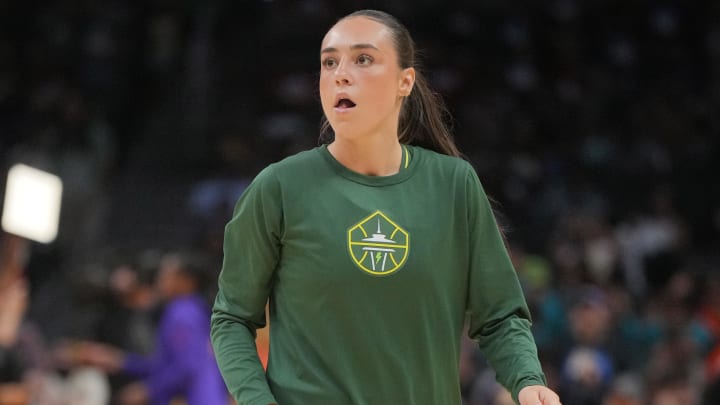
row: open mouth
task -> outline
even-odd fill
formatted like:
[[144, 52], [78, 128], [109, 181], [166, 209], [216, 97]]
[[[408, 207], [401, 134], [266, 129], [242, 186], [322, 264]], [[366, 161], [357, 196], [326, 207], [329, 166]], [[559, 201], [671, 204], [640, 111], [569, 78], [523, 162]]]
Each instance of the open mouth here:
[[356, 106], [356, 104], [351, 100], [347, 98], [342, 98], [337, 101], [335, 108], [339, 108], [343, 109], [352, 108]]

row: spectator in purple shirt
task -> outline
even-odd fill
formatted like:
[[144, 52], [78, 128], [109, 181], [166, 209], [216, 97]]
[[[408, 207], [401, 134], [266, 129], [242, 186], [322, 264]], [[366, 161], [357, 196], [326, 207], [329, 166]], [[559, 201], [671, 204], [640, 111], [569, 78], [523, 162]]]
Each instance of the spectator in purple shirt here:
[[123, 372], [137, 377], [141, 380], [124, 388], [119, 395], [118, 402], [123, 405], [169, 405], [174, 398], [183, 398], [187, 405], [228, 405], [229, 398], [212, 353], [209, 340], [210, 311], [205, 299], [198, 293], [201, 282], [201, 270], [185, 259], [176, 255], [168, 255], [161, 263], [156, 283], [156, 287], [161, 298], [166, 303], [158, 328], [155, 351], [149, 358], [122, 352], [106, 345], [87, 343], [82, 348], [84, 362], [96, 365], [112, 372]]

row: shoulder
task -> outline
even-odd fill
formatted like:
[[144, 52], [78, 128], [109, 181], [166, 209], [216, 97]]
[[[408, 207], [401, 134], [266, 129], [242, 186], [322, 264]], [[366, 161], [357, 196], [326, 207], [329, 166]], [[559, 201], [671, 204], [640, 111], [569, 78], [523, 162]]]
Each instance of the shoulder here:
[[168, 303], [166, 310], [166, 317], [171, 320], [178, 321], [185, 321], [195, 319], [201, 319], [209, 316], [209, 311], [208, 306], [204, 303], [200, 297], [193, 295], [184, 297], [177, 298]]
[[418, 154], [418, 156], [423, 162], [422, 166], [426, 171], [423, 175], [435, 181], [450, 185], [455, 191], [456, 198], [468, 199], [472, 201], [485, 200], [487, 197], [484, 188], [472, 163], [460, 157], [449, 156], [419, 147], [413, 147], [413, 152]]
[[317, 148], [303, 151], [287, 157], [264, 168], [256, 177], [253, 181], [255, 183], [274, 183], [276, 184], [306, 177], [309, 172], [316, 172], [322, 164], [322, 158]]
[[303, 151], [287, 157], [277, 162], [270, 165], [269, 168], [278, 176], [284, 177], [285, 176], [295, 174], [302, 171], [316, 169], [319, 164], [322, 164], [322, 158], [318, 147], [312, 149]]
[[418, 159], [423, 162], [422, 166], [427, 170], [434, 174], [444, 176], [450, 176], [459, 181], [464, 181], [476, 173], [470, 162], [460, 157], [446, 155], [427, 149], [417, 146], [412, 146], [412, 153], [416, 155]]

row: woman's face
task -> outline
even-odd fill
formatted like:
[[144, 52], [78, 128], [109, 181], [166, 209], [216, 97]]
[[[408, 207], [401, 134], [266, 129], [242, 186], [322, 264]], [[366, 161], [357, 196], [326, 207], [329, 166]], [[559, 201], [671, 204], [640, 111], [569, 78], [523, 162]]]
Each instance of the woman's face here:
[[364, 17], [352, 17], [340, 21], [326, 34], [321, 47], [321, 64], [319, 88], [323, 110], [337, 137], [352, 138], [375, 132], [384, 132], [391, 131], [397, 136], [397, 125], [402, 99], [410, 93], [414, 80], [414, 68], [401, 69], [389, 29], [382, 24]]

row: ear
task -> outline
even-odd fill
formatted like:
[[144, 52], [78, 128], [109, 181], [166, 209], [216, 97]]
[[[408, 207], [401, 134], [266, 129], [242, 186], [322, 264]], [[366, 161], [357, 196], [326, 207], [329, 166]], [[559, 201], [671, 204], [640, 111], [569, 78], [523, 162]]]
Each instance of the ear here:
[[415, 80], [416, 73], [413, 67], [403, 69], [400, 73], [399, 80], [399, 97], [405, 97], [409, 96], [413, 88]]

